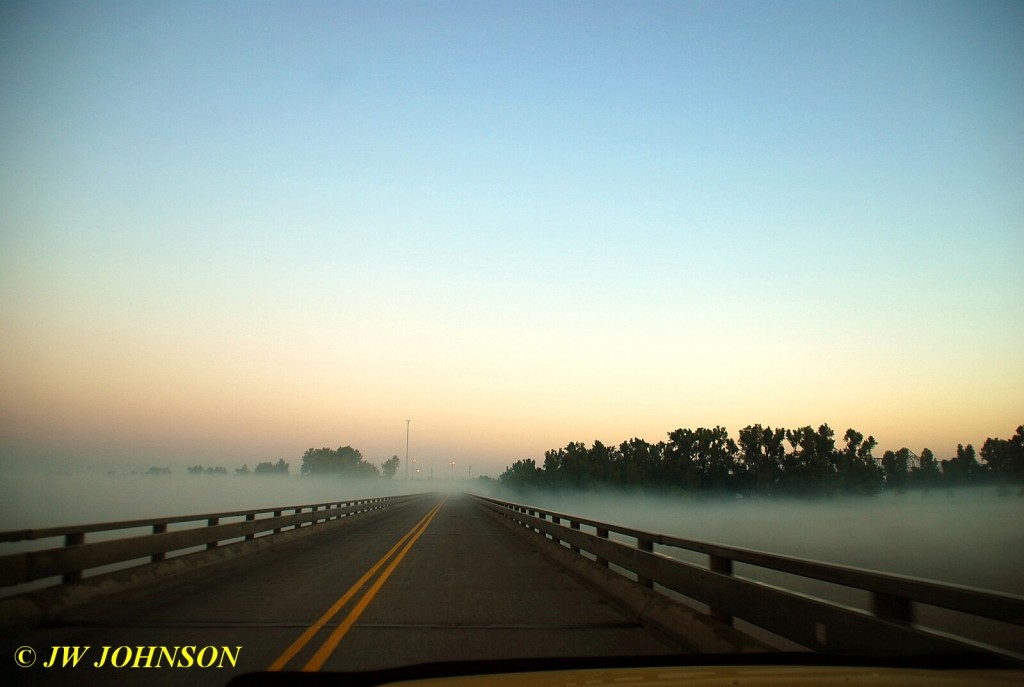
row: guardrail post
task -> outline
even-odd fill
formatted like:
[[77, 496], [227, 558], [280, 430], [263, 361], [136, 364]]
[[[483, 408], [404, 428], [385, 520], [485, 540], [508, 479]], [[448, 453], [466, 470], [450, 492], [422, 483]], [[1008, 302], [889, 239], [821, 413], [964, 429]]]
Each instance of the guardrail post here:
[[[152, 526], [152, 534], [162, 534], [167, 532], [167, 523], [159, 523]], [[158, 562], [166, 559], [166, 552], [159, 552], [161, 553], [156, 553], [151, 556], [151, 562]]]
[[[85, 540], [85, 533], [65, 534], [65, 547], [83, 545]], [[77, 570], [62, 574], [62, 583], [68, 584], [80, 581], [82, 578], [82, 570]]]
[[[272, 515], [276, 518], [281, 518], [283, 510], [275, 510]], [[273, 530], [273, 534], [278, 534], [282, 532], [282, 528], [278, 527]]]
[[[579, 531], [580, 529], [580, 524], [578, 521], [570, 520], [570, 528]], [[580, 553], [580, 547], [573, 545], [571, 545], [571, 551], [578, 554]]]
[[[645, 538], [637, 537], [637, 548], [641, 551], [649, 553], [653, 553], [653, 540]], [[648, 588], [653, 589], [653, 580], [639, 574], [637, 576], [637, 582], [641, 585]]]
[[[251, 522], [255, 520], [255, 513], [247, 513], [244, 519], [248, 522]], [[255, 532], [251, 532], [245, 535], [245, 540], [248, 541], [254, 540], [255, 536]]]
[[879, 592], [872, 593], [872, 609], [875, 616], [882, 619], [908, 624], [913, 622], [913, 608], [910, 600], [903, 597], [889, 595]]
[[[213, 527], [219, 524], [219, 518], [210, 518], [207, 522], [208, 526]], [[212, 542], [208, 542], [206, 547], [208, 550], [217, 548], [219, 542], [215, 541], [210, 541]]]
[[[726, 575], [732, 576], [733, 572], [733, 560], [719, 556], [709, 555], [709, 566], [711, 571]], [[733, 624], [733, 616], [730, 614], [719, 609], [711, 608], [710, 611], [711, 616], [729, 625]]]
[[[605, 528], [596, 527], [596, 536], [607, 540], [609, 536], [609, 531]], [[606, 567], [610, 566], [608, 560], [601, 557], [597, 555], [596, 560], [596, 564]]]

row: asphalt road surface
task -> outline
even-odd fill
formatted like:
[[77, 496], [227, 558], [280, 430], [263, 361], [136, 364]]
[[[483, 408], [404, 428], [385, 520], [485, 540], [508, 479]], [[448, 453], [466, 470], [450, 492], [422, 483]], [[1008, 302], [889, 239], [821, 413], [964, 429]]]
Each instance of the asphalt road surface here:
[[669, 654], [675, 650], [629, 620], [537, 553], [528, 541], [496, 522], [468, 497], [428, 495], [389, 510], [384, 515], [210, 567], [139, 592], [120, 594], [49, 625], [3, 635], [0, 683], [22, 685], [223, 685], [232, 675], [257, 671], [359, 671], [443, 661], [588, 656]]

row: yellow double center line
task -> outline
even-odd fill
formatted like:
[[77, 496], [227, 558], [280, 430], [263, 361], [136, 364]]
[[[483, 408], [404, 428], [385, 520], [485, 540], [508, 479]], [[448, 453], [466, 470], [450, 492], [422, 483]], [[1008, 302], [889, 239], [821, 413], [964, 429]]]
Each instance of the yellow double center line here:
[[334, 650], [356, 621], [369, 605], [380, 589], [427, 527], [444, 504], [443, 499], [414, 527], [407, 533], [350, 588], [273, 663], [267, 670], [272, 671], [282, 670], [289, 661], [310, 642], [313, 638], [369, 581], [383, 566], [387, 565], [383, 572], [303, 667], [302, 671], [316, 671], [320, 669]]

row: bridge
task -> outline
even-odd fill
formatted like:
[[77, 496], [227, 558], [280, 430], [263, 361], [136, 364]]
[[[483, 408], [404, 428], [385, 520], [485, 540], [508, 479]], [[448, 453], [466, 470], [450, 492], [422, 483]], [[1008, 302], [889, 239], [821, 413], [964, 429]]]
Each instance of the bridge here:
[[857, 656], [946, 655], [981, 652], [1018, 665], [1024, 662], [1024, 598], [678, 538], [475, 495], [415, 495], [0, 533], [0, 541], [26, 548], [0, 556], [0, 629], [4, 637], [0, 668], [3, 684], [162, 684], [224, 685], [232, 676], [259, 671], [365, 671], [438, 662], [593, 657], [767, 654], [782, 649]]

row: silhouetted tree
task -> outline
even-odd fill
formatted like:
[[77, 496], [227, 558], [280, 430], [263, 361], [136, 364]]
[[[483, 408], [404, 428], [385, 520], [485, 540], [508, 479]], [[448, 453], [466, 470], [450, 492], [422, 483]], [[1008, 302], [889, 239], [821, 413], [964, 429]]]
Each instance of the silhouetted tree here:
[[304, 453], [300, 470], [302, 474], [318, 475], [323, 474], [338, 474], [352, 476], [372, 476], [379, 475], [379, 471], [376, 466], [363, 460], [361, 452], [349, 445], [333, 450], [326, 448], [315, 449], [311, 448]]
[[[565, 449], [550, 451], [545, 454], [544, 470], [545, 474], [545, 483], [555, 486], [583, 487], [588, 469], [589, 451], [582, 442], [570, 442]], [[550, 466], [551, 472], [547, 472]]]
[[817, 431], [808, 426], [794, 430], [786, 430], [786, 438], [792, 449], [785, 457], [785, 483], [786, 491], [805, 494], [831, 494], [835, 492], [835, 458], [834, 431], [826, 424], [822, 424]]
[[720, 492], [728, 490], [731, 481], [737, 471], [737, 447], [724, 427], [718, 426], [714, 428], [700, 428], [694, 433], [693, 458], [696, 467], [700, 489]]
[[876, 440], [870, 436], [865, 439], [861, 433], [849, 427], [844, 436], [846, 447], [836, 454], [836, 474], [841, 491], [848, 493], [868, 494], [877, 492], [883, 484], [883, 473], [873, 456], [872, 452], [877, 444]]
[[556, 485], [562, 476], [560, 473], [563, 458], [565, 453], [564, 449], [552, 449], [545, 452], [542, 471], [543, 470], [545, 481], [550, 485]]
[[908, 484], [909, 478], [910, 450], [904, 447], [895, 452], [888, 450], [883, 454], [882, 465], [886, 485], [890, 488], [894, 489], [899, 492], [904, 492]]
[[290, 465], [281, 458], [277, 463], [265, 462], [259, 462], [252, 473], [256, 475], [288, 475], [289, 471]]
[[581, 482], [584, 486], [612, 482], [612, 469], [614, 449], [605, 445], [599, 441], [595, 440], [592, 446], [588, 451], [581, 478]]
[[390, 479], [394, 477], [400, 465], [400, 460], [397, 455], [394, 455], [381, 465], [381, 470], [384, 477]]
[[938, 486], [942, 479], [942, 473], [932, 451], [925, 447], [922, 451], [918, 460], [918, 466], [911, 469], [909, 483], [913, 486], [927, 489]]
[[980, 453], [982, 458], [988, 466], [995, 478], [1002, 483], [1017, 482], [1024, 482], [1024, 424], [1017, 427], [1015, 435], [1008, 440], [988, 438], [983, 445]]
[[536, 466], [536, 462], [532, 459], [525, 459], [517, 461], [511, 466], [500, 476], [499, 481], [504, 485], [518, 489], [540, 486], [542, 470]]
[[758, 424], [742, 428], [739, 433], [739, 445], [740, 455], [747, 468], [747, 473], [752, 482], [750, 489], [758, 494], [765, 495], [772, 493], [783, 474], [783, 461], [785, 457], [785, 430], [780, 428], [775, 430]]
[[664, 458], [664, 476], [666, 484], [691, 491], [699, 488], [701, 481], [701, 476], [696, 460], [698, 438], [695, 432], [689, 429], [679, 428], [669, 433], [669, 440], [666, 444]]
[[636, 485], [655, 484], [658, 477], [658, 471], [664, 450], [664, 442], [652, 445], [642, 439], [634, 438], [620, 445], [615, 455], [616, 461], [615, 477], [623, 484]]
[[949, 486], [967, 485], [978, 480], [981, 474], [982, 469], [976, 458], [976, 454], [972, 445], [968, 444], [966, 447], [958, 444], [956, 458], [943, 460], [941, 464], [944, 479]]

